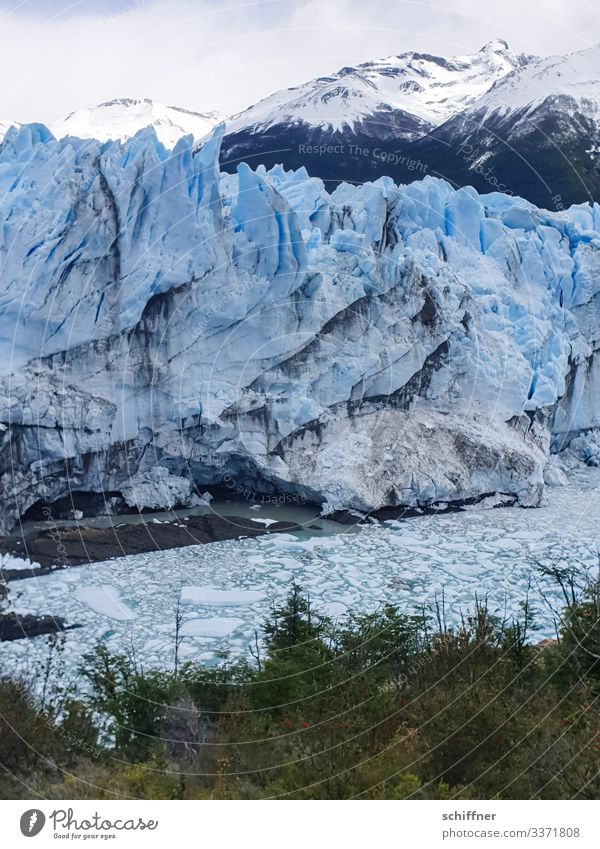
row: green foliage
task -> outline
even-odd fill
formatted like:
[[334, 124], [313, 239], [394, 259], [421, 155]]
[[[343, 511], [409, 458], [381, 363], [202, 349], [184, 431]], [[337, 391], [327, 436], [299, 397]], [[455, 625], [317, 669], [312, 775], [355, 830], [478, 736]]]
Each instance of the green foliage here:
[[567, 606], [564, 613], [561, 631], [561, 648], [560, 655], [564, 662], [565, 669], [574, 677], [587, 683], [595, 696], [600, 696], [600, 582], [590, 584], [585, 588], [581, 599]]
[[[314, 610], [310, 600], [295, 583], [284, 603], [274, 606], [253, 649], [254, 663], [224, 663], [211, 669], [187, 663], [174, 672], [140, 669], [133, 660], [100, 646], [84, 659], [82, 693], [62, 693], [60, 706], [49, 706], [42, 717], [25, 691], [9, 680], [0, 683], [0, 712], [16, 703], [12, 716], [24, 740], [33, 740], [62, 765], [75, 762], [69, 777], [52, 775], [11, 735], [3, 734], [2, 760], [44, 793], [55, 798], [93, 797], [91, 786], [107, 797], [174, 798], [371, 798], [376, 799], [597, 798], [600, 792], [596, 766], [600, 747], [600, 713], [598, 709], [600, 614], [598, 584], [590, 585], [579, 595], [567, 593], [556, 640], [534, 645], [535, 613], [526, 601], [519, 618], [506, 622], [491, 614], [485, 601], [479, 599], [457, 627], [447, 627], [442, 601], [431, 617], [422, 612], [408, 616], [389, 604], [371, 613], [350, 614], [337, 626]], [[58, 698], [44, 669], [44, 681], [51, 700]]]

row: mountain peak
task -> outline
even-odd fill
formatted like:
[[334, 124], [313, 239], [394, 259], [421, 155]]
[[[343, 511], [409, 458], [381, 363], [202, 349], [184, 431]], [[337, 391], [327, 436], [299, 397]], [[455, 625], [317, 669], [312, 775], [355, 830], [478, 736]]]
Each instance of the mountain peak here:
[[499, 81], [472, 106], [472, 110], [484, 111], [488, 114], [499, 111], [505, 113], [516, 110], [531, 109], [538, 106], [549, 98], [568, 98], [580, 104], [595, 120], [600, 110], [600, 52], [596, 46], [565, 55], [537, 58], [522, 65], [515, 74], [507, 76]]
[[123, 141], [133, 136], [139, 130], [149, 126], [153, 127], [160, 142], [168, 148], [172, 148], [182, 136], [190, 134], [198, 141], [205, 137], [224, 118], [218, 112], [199, 113], [179, 107], [158, 103], [148, 98], [116, 98], [93, 106], [83, 108], [69, 114], [65, 119], [54, 124], [51, 128], [57, 139], [68, 135], [83, 138], [93, 138], [105, 141], [112, 139]]
[[486, 53], [505, 52], [510, 50], [508, 43], [503, 39], [495, 39], [490, 41], [483, 45], [479, 52], [482, 53]]

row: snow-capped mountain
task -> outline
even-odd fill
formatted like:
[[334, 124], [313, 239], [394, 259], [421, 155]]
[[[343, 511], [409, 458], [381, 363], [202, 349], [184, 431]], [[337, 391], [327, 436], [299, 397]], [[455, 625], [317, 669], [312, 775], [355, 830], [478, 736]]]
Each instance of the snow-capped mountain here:
[[72, 113], [63, 120], [53, 124], [51, 128], [57, 139], [67, 136], [104, 141], [111, 140], [124, 140], [131, 137], [141, 129], [150, 126], [154, 127], [158, 138], [166, 147], [172, 148], [183, 135], [191, 134], [195, 140], [201, 140], [225, 117], [216, 112], [199, 113], [178, 107], [161, 104], [148, 99], [134, 99], [124, 98], [112, 100], [95, 106], [80, 109]]
[[122, 143], [54, 139], [40, 124], [9, 131], [0, 151], [0, 364], [0, 517], [5, 531], [33, 506], [98, 493], [130, 507], [191, 504], [195, 487], [226, 486], [231, 493], [284, 493], [332, 508], [440, 505], [497, 493], [527, 505], [539, 505], [546, 479], [557, 480], [551, 453], [566, 448], [588, 462], [600, 462], [600, 206], [583, 204], [562, 212], [545, 212], [518, 198], [459, 189], [431, 176], [400, 188], [387, 177], [358, 187], [342, 184], [332, 193], [304, 171], [240, 167], [236, 175], [219, 174], [220, 127], [198, 151], [183, 141], [168, 153], [149, 129]]
[[542, 58], [512, 54], [504, 41], [496, 40], [474, 55], [447, 59], [413, 53], [361, 65], [271, 96], [232, 119], [224, 144], [222, 166], [233, 171], [239, 160], [294, 168], [303, 167], [333, 186], [341, 181], [358, 182], [386, 175], [407, 183], [426, 173], [449, 179], [457, 185], [472, 185], [482, 192], [498, 189], [527, 197], [538, 205], [559, 210], [574, 202], [600, 198], [600, 47], [567, 55]]
[[[342, 181], [357, 183], [389, 175], [397, 182], [408, 183], [427, 174], [445, 178], [457, 186], [472, 185], [480, 192], [498, 190], [522, 196], [541, 206], [559, 211], [573, 202], [600, 199], [600, 49], [595, 48], [564, 56], [541, 58], [511, 52], [506, 42], [497, 38], [472, 55], [445, 58], [412, 52], [341, 69], [336, 73], [272, 95], [229, 119], [221, 153], [221, 168], [234, 173], [240, 161], [269, 168], [277, 164], [293, 170], [305, 166], [309, 174], [322, 178], [330, 189]], [[141, 128], [153, 126], [160, 141], [170, 150], [183, 135], [191, 134], [198, 145], [223, 117], [217, 112], [199, 113], [147, 100], [120, 99], [77, 111], [51, 127], [57, 138], [68, 136], [101, 140], [130, 138]]]
[[600, 198], [600, 46], [567, 55], [539, 59], [512, 73], [498, 82], [467, 109], [411, 146], [410, 155], [436, 161], [438, 171], [460, 184], [472, 184], [482, 192], [501, 185], [503, 190], [524, 195], [540, 205], [560, 209], [571, 202]]
[[531, 61], [530, 55], [513, 55], [505, 41], [496, 40], [487, 44], [476, 54], [447, 58], [412, 52], [343, 69], [332, 76], [319, 78], [298, 87], [277, 92], [231, 119], [228, 124], [222, 159], [224, 168], [233, 170], [238, 161], [263, 162], [268, 168], [279, 161], [286, 167], [306, 166], [310, 173], [332, 181], [346, 179], [354, 182], [394, 172], [394, 153], [398, 147], [423, 136], [473, 103], [497, 81]]
[[255, 133], [267, 131], [278, 125], [305, 125], [331, 132], [357, 129], [385, 114], [401, 113], [405, 115], [406, 127], [399, 138], [414, 138], [439, 125], [471, 104], [501, 78], [529, 61], [529, 57], [512, 55], [505, 41], [497, 40], [487, 44], [476, 54], [447, 58], [411, 52], [342, 69], [331, 76], [318, 78], [300, 86], [277, 92], [232, 118], [227, 127], [228, 134], [245, 130]]
[[600, 44], [598, 46], [563, 56], [554, 56], [536, 59], [525, 66], [517, 73], [509, 75], [480, 97], [473, 111], [482, 114], [483, 120], [497, 114], [505, 115], [511, 113], [521, 116], [536, 110], [550, 98], [563, 98], [577, 104], [577, 108], [587, 112], [597, 120], [600, 115]]

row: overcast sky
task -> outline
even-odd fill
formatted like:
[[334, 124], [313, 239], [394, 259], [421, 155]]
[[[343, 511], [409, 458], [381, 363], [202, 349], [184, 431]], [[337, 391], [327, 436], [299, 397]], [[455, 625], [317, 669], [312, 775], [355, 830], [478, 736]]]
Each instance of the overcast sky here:
[[235, 112], [279, 88], [291, 86], [349, 64], [412, 50], [448, 56], [473, 52], [493, 38], [504, 38], [515, 52], [547, 54], [583, 49], [600, 43], [600, 0], [446, 0], [440, 3], [399, 0], [262, 0], [258, 2], [197, 0], [0, 0], [0, 119], [52, 122], [77, 108], [118, 97], [146, 97], [200, 111], [216, 109], [225, 113]]

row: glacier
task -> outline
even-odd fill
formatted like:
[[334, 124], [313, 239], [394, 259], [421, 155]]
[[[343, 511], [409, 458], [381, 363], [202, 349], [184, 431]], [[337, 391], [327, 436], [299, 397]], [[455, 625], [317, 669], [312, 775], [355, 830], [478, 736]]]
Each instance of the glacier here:
[[386, 178], [360, 185], [341, 184], [332, 192], [305, 171], [240, 164], [236, 174], [219, 173], [220, 125], [198, 150], [191, 135], [166, 150], [151, 127], [122, 142], [54, 137], [44, 125], [11, 127], [0, 147], [0, 531], [7, 533], [38, 504], [80, 503], [85, 496], [100, 495], [109, 510], [195, 505], [201, 492], [224, 485], [243, 497], [281, 492], [320, 505], [326, 513], [343, 508], [367, 512], [393, 507], [423, 508], [501, 494], [524, 506], [540, 506], [546, 485], [560, 480], [560, 458], [565, 452], [591, 464], [600, 461], [600, 315], [600, 206], [583, 204], [552, 213], [519, 198], [460, 189], [431, 176], [405, 186]]

